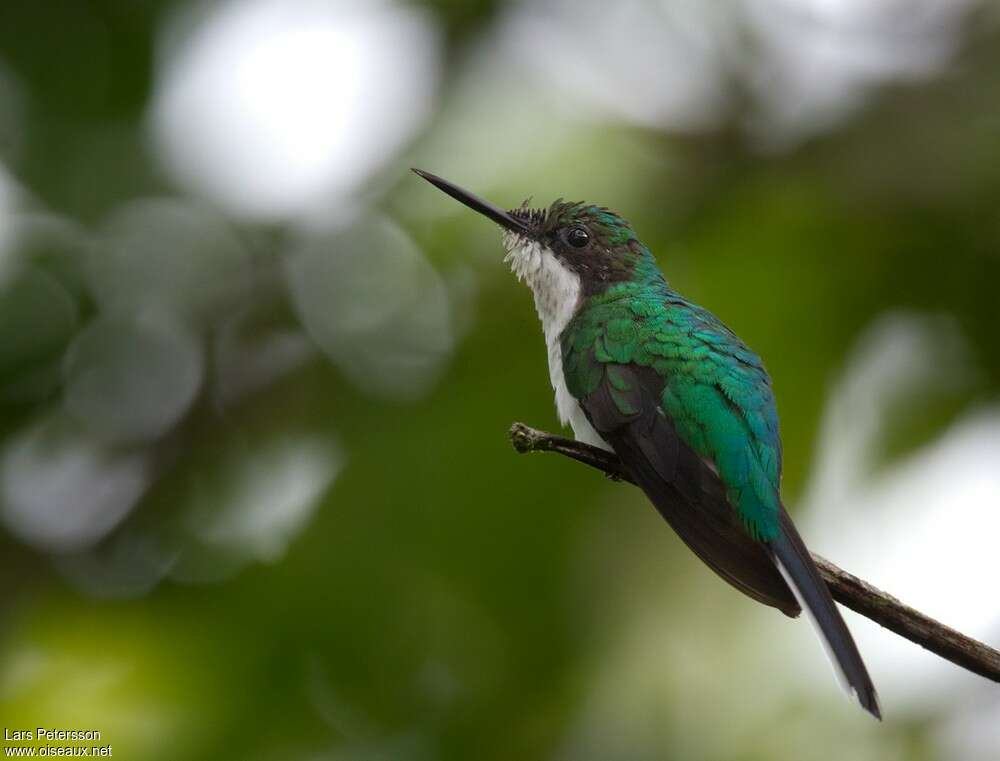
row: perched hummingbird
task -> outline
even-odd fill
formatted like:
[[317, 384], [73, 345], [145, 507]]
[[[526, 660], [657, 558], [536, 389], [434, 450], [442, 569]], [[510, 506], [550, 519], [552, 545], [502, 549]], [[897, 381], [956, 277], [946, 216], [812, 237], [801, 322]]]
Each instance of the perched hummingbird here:
[[743, 593], [794, 618], [804, 609], [812, 620], [844, 688], [873, 716], [881, 718], [876, 691], [851, 635], [779, 496], [782, 456], [775, 401], [769, 377], [759, 357], [714, 315], [684, 298], [668, 285], [651, 253], [621, 216], [603, 206], [558, 200], [546, 209], [517, 208], [507, 212], [428, 172], [413, 169], [420, 176], [505, 229], [503, 240], [511, 270], [531, 288], [547, 345], [549, 370], [560, 421], [571, 426], [576, 439], [614, 452], [674, 531], [712, 570]]

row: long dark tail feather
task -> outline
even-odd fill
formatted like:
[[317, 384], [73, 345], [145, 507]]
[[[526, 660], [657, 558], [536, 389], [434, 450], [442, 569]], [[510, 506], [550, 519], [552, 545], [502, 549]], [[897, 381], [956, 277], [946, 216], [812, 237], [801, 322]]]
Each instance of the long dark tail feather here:
[[776, 564], [802, 607], [806, 611], [823, 642], [835, 670], [844, 688], [857, 699], [861, 706], [880, 721], [881, 713], [877, 694], [857, 647], [810, 555], [787, 513], [781, 509], [781, 530], [778, 537], [768, 543]]

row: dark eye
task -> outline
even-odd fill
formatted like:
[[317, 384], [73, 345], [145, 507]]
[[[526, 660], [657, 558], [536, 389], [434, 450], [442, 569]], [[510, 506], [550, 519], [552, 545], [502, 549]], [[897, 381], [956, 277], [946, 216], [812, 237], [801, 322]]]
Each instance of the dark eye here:
[[583, 248], [589, 243], [590, 237], [586, 229], [582, 227], [573, 227], [566, 232], [566, 241], [572, 246], [578, 248]]

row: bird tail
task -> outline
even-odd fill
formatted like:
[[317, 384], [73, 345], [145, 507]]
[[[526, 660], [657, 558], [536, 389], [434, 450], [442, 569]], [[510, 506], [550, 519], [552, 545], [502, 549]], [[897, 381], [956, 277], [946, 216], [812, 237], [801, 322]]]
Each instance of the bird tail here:
[[881, 721], [881, 713], [877, 694], [857, 647], [810, 555], [787, 513], [781, 509], [781, 530], [776, 538], [768, 542], [775, 564], [818, 633], [841, 684], [847, 692], [855, 698], [866, 711]]

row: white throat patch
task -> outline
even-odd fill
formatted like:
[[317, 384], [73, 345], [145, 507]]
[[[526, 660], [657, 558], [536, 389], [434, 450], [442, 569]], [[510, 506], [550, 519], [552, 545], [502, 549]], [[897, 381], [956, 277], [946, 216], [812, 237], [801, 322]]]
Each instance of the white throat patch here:
[[550, 378], [555, 394], [555, 400], [560, 422], [571, 426], [577, 440], [610, 450], [611, 448], [592, 427], [576, 400], [567, 389], [562, 364], [561, 335], [574, 314], [580, 298], [581, 285], [579, 276], [560, 261], [555, 254], [540, 244], [508, 231], [502, 240], [507, 251], [504, 261], [509, 263], [514, 274], [532, 289], [537, 312], [542, 324], [547, 349]]

